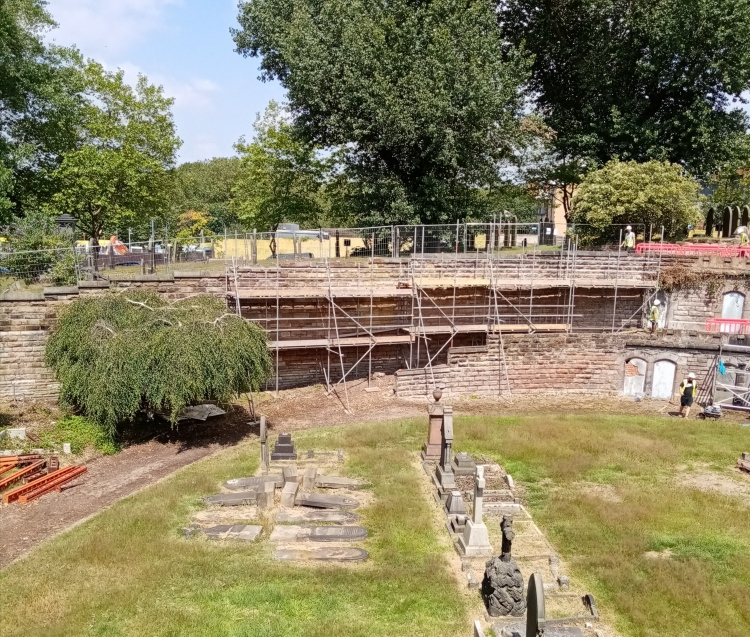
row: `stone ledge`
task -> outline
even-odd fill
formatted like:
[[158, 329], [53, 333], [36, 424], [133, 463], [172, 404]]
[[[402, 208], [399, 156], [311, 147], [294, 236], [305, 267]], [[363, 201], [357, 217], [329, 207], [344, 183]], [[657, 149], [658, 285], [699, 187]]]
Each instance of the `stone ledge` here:
[[44, 296], [67, 295], [77, 295], [79, 292], [78, 286], [53, 286], [49, 287], [44, 287], [43, 292]]
[[173, 277], [175, 279], [196, 279], [194, 278], [203, 279], [209, 278], [216, 279], [222, 279], [226, 278], [226, 274], [219, 274], [215, 272], [195, 271], [182, 271], [180, 272], [174, 272]]
[[45, 297], [44, 293], [26, 292], [8, 292], [0, 296], [0, 301], [44, 301]]
[[100, 280], [88, 281], [83, 280], [78, 282], [78, 289], [109, 289], [110, 285], [109, 281], [104, 280]]

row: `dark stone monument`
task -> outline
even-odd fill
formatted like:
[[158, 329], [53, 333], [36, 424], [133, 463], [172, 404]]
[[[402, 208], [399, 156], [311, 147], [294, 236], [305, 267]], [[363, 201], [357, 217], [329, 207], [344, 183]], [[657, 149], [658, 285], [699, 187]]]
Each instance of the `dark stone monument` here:
[[429, 408], [429, 419], [427, 439], [423, 447], [422, 456], [423, 461], [432, 462], [438, 461], [441, 457], [442, 443], [443, 411], [443, 406], [438, 403], [442, 395], [441, 389], [435, 389], [433, 393], [433, 397], [435, 401]]
[[286, 433], [279, 434], [279, 435], [274, 448], [271, 454], [271, 461], [284, 460], [297, 460], [297, 454], [290, 434]]
[[[509, 615], [517, 617], [523, 615], [526, 605], [524, 601], [524, 585], [520, 570], [511, 553], [514, 534], [512, 527], [513, 517], [505, 515], [501, 523], [502, 539], [501, 555], [490, 560], [486, 564], [486, 568], [482, 586], [482, 595], [489, 614], [495, 617]], [[531, 608], [529, 608], [529, 618], [531, 615]]]
[[528, 596], [527, 600], [528, 608], [526, 628], [526, 637], [539, 637], [545, 634], [546, 624], [546, 615], [543, 582], [540, 574], [536, 573], [532, 573], [528, 585]]
[[461, 476], [474, 475], [476, 471], [476, 464], [471, 456], [465, 452], [462, 452], [455, 454], [452, 464], [454, 475]]
[[302, 493], [297, 494], [294, 504], [298, 506], [305, 506], [314, 508], [331, 509], [354, 509], [359, 506], [359, 502], [352, 498], [334, 495], [327, 495], [315, 493]]

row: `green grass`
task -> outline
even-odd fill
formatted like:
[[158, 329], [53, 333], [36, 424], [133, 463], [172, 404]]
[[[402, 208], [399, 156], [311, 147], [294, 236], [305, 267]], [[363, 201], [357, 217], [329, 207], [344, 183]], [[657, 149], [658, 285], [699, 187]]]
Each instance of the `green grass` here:
[[[272, 562], [266, 541], [253, 546], [219, 546], [198, 538], [183, 539], [178, 530], [200, 506], [199, 500], [227, 478], [251, 474], [257, 467], [257, 445], [246, 445], [206, 460], [129, 499], [44, 546], [0, 575], [0, 635], [96, 635], [315, 636], [468, 635], [474, 617], [449, 570], [443, 530], [434, 526], [430, 505], [420, 495], [418, 473], [409, 454], [420, 447], [427, 419], [405, 421], [316, 430], [294, 435], [300, 450], [345, 448], [348, 455], [347, 473], [371, 481], [375, 502], [361, 512], [371, 537], [363, 544], [372, 554], [369, 563], [354, 567], [306, 568]], [[532, 514], [571, 568], [575, 586], [593, 593], [603, 614], [623, 635], [680, 637], [710, 635], [744, 637], [750, 630], [750, 507], [738, 498], [681, 487], [673, 478], [683, 467], [728, 472], [741, 451], [750, 449], [750, 430], [733, 424], [644, 417], [535, 415], [531, 416], [456, 418], [455, 449], [484, 454], [498, 459], [527, 490]], [[613, 501], [583, 487], [593, 482], [618, 499]], [[669, 549], [670, 559], [650, 559], [645, 553]]]
[[445, 557], [428, 503], [418, 496], [420, 476], [407, 449], [419, 447], [414, 427], [382, 424], [295, 434], [298, 449], [345, 448], [349, 456], [348, 473], [372, 481], [375, 503], [362, 510], [363, 523], [371, 536], [363, 545], [370, 553], [370, 560], [363, 565], [343, 567], [304, 567], [271, 561], [271, 547], [266, 541], [250, 546], [236, 544], [220, 545], [198, 538], [181, 538], [180, 528], [187, 524], [191, 513], [200, 508], [199, 498], [216, 491], [222, 480], [254, 473], [259, 457], [257, 445], [245, 445], [185, 469], [172, 478], [120, 503], [79, 527], [50, 542], [0, 574], [0, 635], [153, 636], [387, 636], [403, 634], [452, 635], [471, 631], [464, 598], [449, 593], [457, 586]]

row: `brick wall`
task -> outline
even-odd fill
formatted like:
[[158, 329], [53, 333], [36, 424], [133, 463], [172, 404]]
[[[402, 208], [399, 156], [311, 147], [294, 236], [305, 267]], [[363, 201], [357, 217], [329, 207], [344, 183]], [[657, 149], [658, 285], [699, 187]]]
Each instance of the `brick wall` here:
[[744, 277], [727, 277], [722, 287], [714, 291], [707, 291], [702, 289], [674, 291], [669, 298], [667, 312], [667, 326], [676, 329], [704, 330], [707, 318], [721, 318], [724, 300], [724, 296], [729, 293], [737, 292], [745, 296], [742, 319], [750, 319], [750, 302], [747, 297], [750, 292], [749, 280]]

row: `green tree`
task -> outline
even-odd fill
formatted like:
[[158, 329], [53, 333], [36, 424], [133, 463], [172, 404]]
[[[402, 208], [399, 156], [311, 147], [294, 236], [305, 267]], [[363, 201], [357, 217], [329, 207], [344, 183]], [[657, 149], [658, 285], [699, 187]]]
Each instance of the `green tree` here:
[[72, 148], [75, 137], [74, 126], [79, 113], [80, 72], [77, 67], [80, 56], [74, 51], [44, 44], [44, 33], [55, 26], [42, 0], [5, 0], [0, 3], [0, 223], [9, 221], [11, 215], [22, 215], [28, 209], [37, 209], [48, 200], [56, 185], [52, 175], [64, 152]]
[[573, 198], [572, 219], [575, 223], [591, 226], [582, 230], [593, 239], [610, 240], [618, 237], [620, 228], [626, 224], [642, 224], [647, 228], [652, 224], [656, 233], [663, 225], [667, 234], [674, 235], [684, 231], [688, 224], [695, 224], [701, 219], [700, 202], [700, 185], [683, 170], [679, 165], [655, 161], [641, 163], [613, 160], [600, 169], [589, 173], [582, 181]]
[[161, 87], [150, 85], [144, 76], [139, 76], [135, 89], [125, 82], [123, 72], [109, 73], [98, 63], [88, 62], [82, 70], [86, 87], [80, 122], [76, 129], [77, 135], [76, 148], [66, 154], [55, 174], [61, 186], [53, 198], [53, 205], [58, 211], [70, 213], [78, 219], [78, 228], [96, 240], [107, 230], [127, 227], [150, 218], [166, 214], [171, 196], [175, 156], [181, 142], [176, 135], [171, 111], [172, 99], [164, 97]]
[[561, 167], [574, 167], [566, 183], [574, 183], [577, 171], [594, 169], [613, 158], [643, 162], [653, 159], [679, 163], [696, 175], [708, 175], [736, 153], [749, 125], [745, 112], [733, 105], [750, 86], [750, 48], [733, 44], [750, 40], [750, 4], [733, 0], [656, 0], [652, 2], [633, 2], [626, 0], [500, 0], [499, 13], [506, 37], [518, 46], [522, 43], [534, 57], [530, 86], [540, 113], [556, 134], [552, 144]]
[[[294, 136], [291, 125], [285, 120], [283, 110], [272, 101], [263, 116], [256, 119], [254, 140], [248, 144], [243, 138], [235, 145], [241, 160], [242, 169], [234, 188], [234, 204], [239, 219], [245, 227], [275, 233], [280, 223], [293, 222], [317, 226], [324, 211], [322, 204], [322, 188], [327, 164], [317, 157], [315, 150], [309, 143], [301, 142]], [[275, 237], [271, 243], [271, 250], [275, 255]]]
[[225, 228], [234, 229], [239, 221], [232, 203], [233, 189], [241, 171], [241, 163], [238, 157], [227, 157], [182, 164], [176, 169], [175, 192], [172, 204], [173, 214], [178, 215], [190, 210], [206, 212], [211, 218], [208, 226], [213, 232], [221, 233]]
[[261, 57], [262, 78], [279, 80], [287, 91], [296, 131], [301, 138], [322, 148], [339, 149], [343, 171], [336, 185], [344, 201], [344, 214], [355, 212], [361, 223], [453, 222], [475, 212], [481, 200], [481, 189], [497, 182], [499, 163], [511, 158], [521, 135], [519, 122], [523, 106], [523, 86], [529, 65], [519, 50], [508, 45], [498, 25], [494, 4], [485, 0], [435, 0], [428, 2], [401, 0], [381, 4], [359, 0], [254, 0], [240, 4], [239, 26], [233, 33], [239, 54]]

